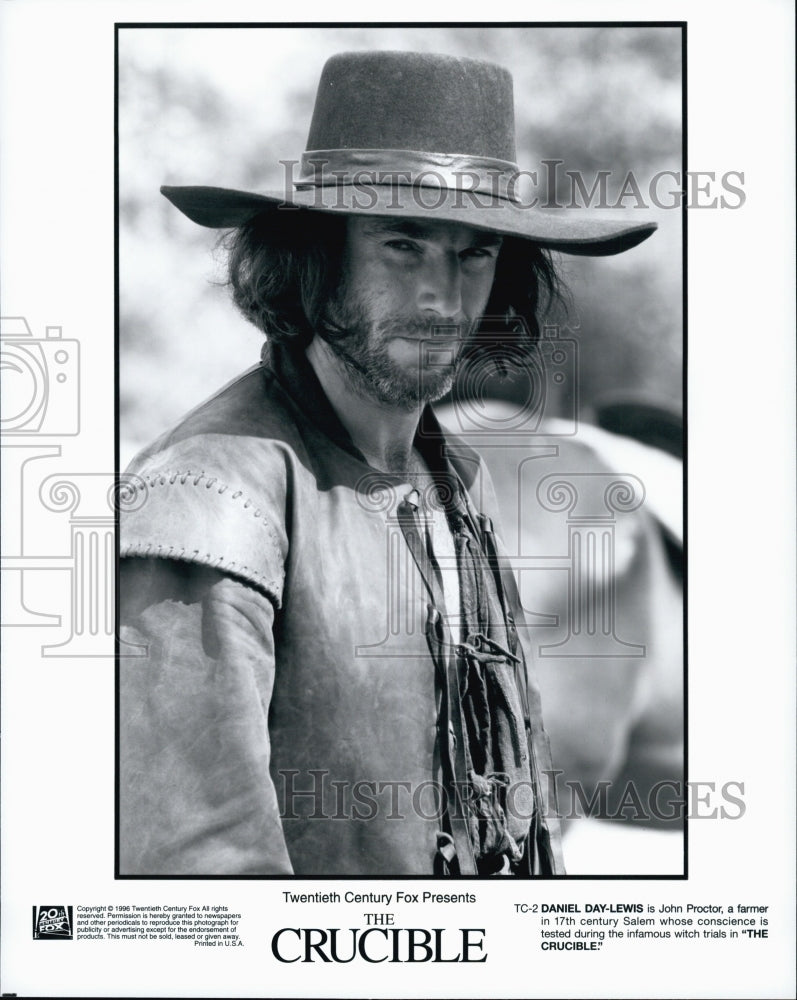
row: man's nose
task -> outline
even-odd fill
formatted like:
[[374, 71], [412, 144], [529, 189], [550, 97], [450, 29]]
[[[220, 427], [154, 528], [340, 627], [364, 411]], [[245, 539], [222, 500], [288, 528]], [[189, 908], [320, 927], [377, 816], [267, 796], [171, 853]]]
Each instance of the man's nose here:
[[442, 319], [455, 320], [460, 317], [462, 305], [462, 274], [458, 258], [451, 260], [447, 256], [434, 260], [428, 261], [424, 269], [418, 296], [418, 305], [421, 310], [434, 313]]

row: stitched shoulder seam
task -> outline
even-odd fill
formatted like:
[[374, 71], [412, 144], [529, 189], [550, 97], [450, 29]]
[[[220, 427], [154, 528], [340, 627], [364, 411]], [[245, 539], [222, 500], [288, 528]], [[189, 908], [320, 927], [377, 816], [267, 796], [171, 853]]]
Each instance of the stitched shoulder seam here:
[[218, 477], [206, 475], [204, 471], [196, 472], [189, 469], [184, 471], [176, 470], [166, 470], [159, 473], [139, 473], [139, 483], [136, 488], [138, 492], [176, 486], [184, 486], [190, 488], [214, 489], [218, 495], [223, 495], [236, 502], [240, 501], [240, 506], [261, 522], [277, 552], [281, 551], [279, 541], [269, 519], [264, 517], [262, 511], [251, 498], [244, 496], [243, 491], [219, 481]]
[[281, 589], [279, 582], [246, 564], [227, 559], [223, 556], [214, 556], [199, 549], [190, 550], [184, 547], [170, 546], [155, 543], [136, 542], [123, 545], [120, 550], [120, 558], [159, 558], [194, 563], [223, 571], [250, 583], [254, 583], [262, 589], [278, 609], [282, 605], [279, 596]]

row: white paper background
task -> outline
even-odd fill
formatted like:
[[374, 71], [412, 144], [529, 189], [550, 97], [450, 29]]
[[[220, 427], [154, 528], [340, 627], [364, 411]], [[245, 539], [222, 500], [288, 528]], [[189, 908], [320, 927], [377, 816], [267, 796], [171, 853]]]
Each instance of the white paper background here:
[[[691, 821], [688, 882], [479, 883], [479, 907], [396, 910], [400, 925], [487, 927], [489, 962], [471, 966], [286, 966], [271, 961], [269, 943], [274, 929], [284, 926], [357, 926], [359, 907], [331, 908], [283, 906], [281, 892], [301, 882], [113, 882], [114, 684], [111, 658], [47, 659], [39, 653], [48, 636], [33, 626], [3, 632], [3, 991], [27, 995], [638, 996], [777, 997], [793, 995], [794, 913], [794, 336], [793, 11], [785, 2], [676, 4], [527, 4], [501, 8], [503, 17], [530, 20], [654, 18], [688, 21], [689, 165], [693, 170], [744, 170], [747, 203], [739, 212], [691, 211], [689, 221], [690, 776], [702, 780], [744, 780], [747, 813], [739, 822]], [[0, 252], [3, 315], [24, 315], [38, 338], [54, 323], [80, 342], [83, 369], [80, 435], [60, 440], [63, 473], [107, 471], [113, 469], [114, 194], [113, 189], [114, 21], [255, 20], [276, 15], [259, 4], [101, 3], [22, 1], [0, 7], [0, 123], [2, 130]], [[595, 953], [543, 953], [512, 904], [520, 901], [758, 903], [770, 906], [767, 941], [618, 942]], [[199, 949], [167, 943], [44, 943], [31, 940], [31, 904], [222, 903], [242, 913], [243, 949]], [[69, 574], [47, 572], [30, 584], [31, 606], [63, 607]], [[353, 20], [375, 12], [355, 4], [325, 14]], [[4, 517], [16, 510], [4, 476]], [[428, 13], [420, 4], [400, 11], [408, 19]], [[435, 17], [462, 17], [465, 10], [435, 10]], [[69, 538], [57, 543], [69, 555]]]

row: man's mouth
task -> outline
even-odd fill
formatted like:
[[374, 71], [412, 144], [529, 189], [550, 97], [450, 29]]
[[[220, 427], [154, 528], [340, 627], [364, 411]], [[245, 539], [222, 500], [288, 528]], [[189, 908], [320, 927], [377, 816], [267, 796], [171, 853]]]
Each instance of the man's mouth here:
[[442, 344], [449, 344], [459, 342], [460, 338], [457, 336], [445, 336], [435, 335], [433, 336], [420, 337], [414, 336], [401, 336], [393, 338], [412, 342], [431, 345]]
[[462, 340], [462, 336], [461, 332], [455, 329], [445, 330], [434, 330], [430, 331], [428, 328], [421, 331], [402, 331], [394, 334], [395, 338], [409, 341], [425, 343], [448, 343], [457, 342]]
[[414, 320], [400, 320], [388, 321], [383, 329], [383, 336], [415, 342], [432, 343], [449, 343], [462, 340], [466, 325], [455, 321], [445, 322], [415, 321]]

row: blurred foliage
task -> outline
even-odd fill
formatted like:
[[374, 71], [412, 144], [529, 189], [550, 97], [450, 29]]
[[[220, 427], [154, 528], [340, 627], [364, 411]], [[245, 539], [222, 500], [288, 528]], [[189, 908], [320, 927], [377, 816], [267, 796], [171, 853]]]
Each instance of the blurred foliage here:
[[[660, 170], [681, 170], [681, 33], [671, 28], [197, 28], [154, 28], [119, 30], [120, 324], [120, 409], [123, 460], [227, 380], [258, 359], [261, 337], [231, 307], [215, 245], [219, 234], [191, 224], [157, 192], [160, 184], [208, 184], [255, 190], [279, 187], [284, 179], [279, 159], [298, 158], [303, 150], [321, 65], [334, 52], [362, 49], [413, 49], [490, 59], [505, 65], [514, 76], [519, 161], [522, 168], [537, 169], [541, 159], [564, 160], [562, 170], [583, 170], [588, 183], [598, 170], [611, 170], [612, 202], [627, 172], [633, 170], [645, 195], [649, 179]], [[613, 259], [560, 257], [574, 304], [571, 322], [579, 325], [581, 398], [584, 416], [597, 398], [629, 390], [641, 391], [677, 409], [681, 391], [681, 212], [652, 209], [660, 231], [642, 246]], [[568, 186], [557, 197], [569, 201]], [[625, 215], [643, 213], [629, 206]]]

